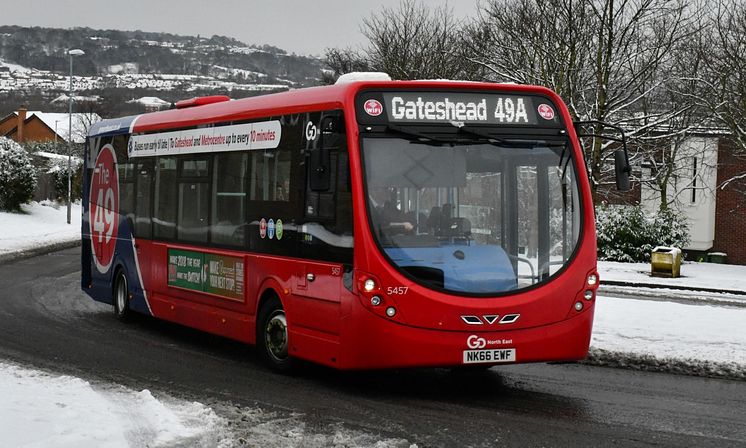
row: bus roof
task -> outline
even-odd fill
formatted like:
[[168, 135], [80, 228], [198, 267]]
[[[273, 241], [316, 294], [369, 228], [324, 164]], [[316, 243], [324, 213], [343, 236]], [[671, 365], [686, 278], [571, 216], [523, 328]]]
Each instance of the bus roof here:
[[328, 109], [341, 108], [347, 101], [351, 102], [358, 91], [365, 88], [418, 89], [428, 88], [439, 89], [455, 88], [460, 89], [491, 90], [506, 90], [545, 94], [558, 99], [554, 93], [543, 87], [525, 85], [443, 80], [424, 80], [422, 81], [358, 81], [328, 86], [312, 87], [198, 106], [175, 109], [100, 121], [92, 126], [89, 132], [89, 137], [96, 137], [130, 133], [138, 133], [194, 127], [205, 124], [245, 120], [263, 117], [307, 112]]

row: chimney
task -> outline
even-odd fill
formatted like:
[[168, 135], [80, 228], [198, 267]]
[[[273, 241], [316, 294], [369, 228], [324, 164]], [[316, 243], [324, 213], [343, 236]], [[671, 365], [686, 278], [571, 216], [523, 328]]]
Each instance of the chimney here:
[[17, 126], [16, 139], [18, 143], [22, 143], [24, 140], [24, 124], [26, 117], [27, 110], [25, 106], [21, 105], [17, 111], [18, 118], [17, 116]]

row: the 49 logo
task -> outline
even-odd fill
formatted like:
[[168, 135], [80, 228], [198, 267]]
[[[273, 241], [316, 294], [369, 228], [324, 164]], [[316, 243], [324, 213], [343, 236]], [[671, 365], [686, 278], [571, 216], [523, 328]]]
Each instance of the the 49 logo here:
[[110, 143], [100, 149], [96, 159], [91, 180], [89, 203], [89, 229], [94, 262], [99, 272], [103, 273], [107, 272], [112, 263], [117, 241], [119, 217], [119, 187], [116, 156], [114, 149]]
[[487, 341], [483, 338], [476, 335], [470, 335], [467, 339], [467, 344], [468, 348], [473, 349], [478, 349], [485, 348], [487, 343]]

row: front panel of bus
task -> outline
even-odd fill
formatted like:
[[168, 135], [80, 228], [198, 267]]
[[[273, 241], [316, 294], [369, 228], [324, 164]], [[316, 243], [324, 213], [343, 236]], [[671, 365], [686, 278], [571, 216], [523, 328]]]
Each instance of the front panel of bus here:
[[597, 280], [592, 206], [583, 164], [566, 109], [557, 96], [545, 89], [519, 87], [501, 90], [483, 91], [436, 88], [404, 90], [367, 88], [356, 93], [354, 114], [359, 137], [352, 162], [359, 167], [361, 192], [356, 198], [356, 211], [365, 230], [356, 231], [355, 260], [355, 286], [360, 298], [360, 322], [351, 333], [370, 348], [363, 355], [350, 351], [351, 364], [402, 365], [485, 364], [583, 358], [587, 354]]

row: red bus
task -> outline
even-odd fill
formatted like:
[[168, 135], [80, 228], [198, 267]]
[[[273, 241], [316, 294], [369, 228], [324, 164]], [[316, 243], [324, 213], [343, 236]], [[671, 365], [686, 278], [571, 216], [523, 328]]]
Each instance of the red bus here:
[[299, 358], [340, 369], [478, 365], [583, 359], [588, 351], [598, 279], [593, 206], [582, 152], [567, 108], [556, 94], [543, 87], [448, 81], [356, 81], [237, 100], [207, 96], [177, 103], [175, 109], [99, 122], [90, 129], [85, 158], [82, 287], [93, 299], [113, 305], [120, 320], [135, 311], [258, 346], [259, 355], [274, 369], [284, 370]]

